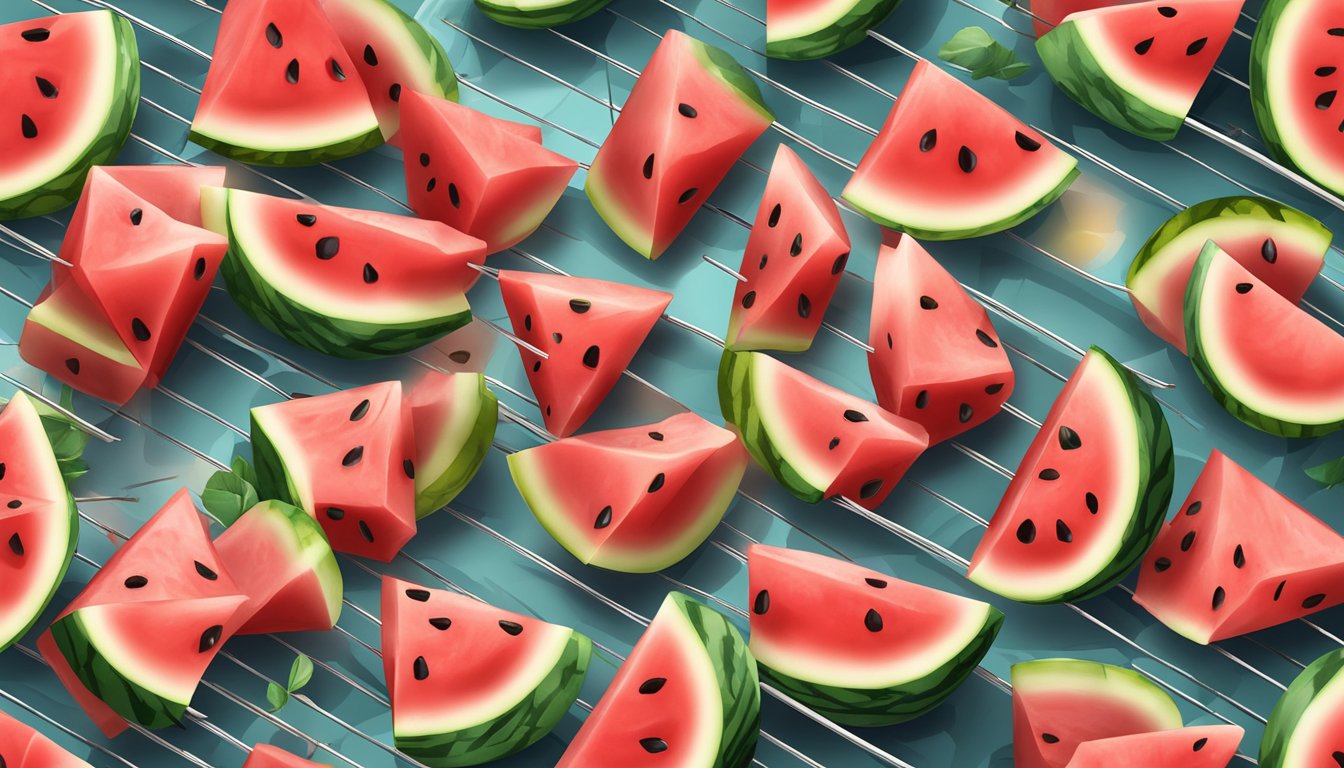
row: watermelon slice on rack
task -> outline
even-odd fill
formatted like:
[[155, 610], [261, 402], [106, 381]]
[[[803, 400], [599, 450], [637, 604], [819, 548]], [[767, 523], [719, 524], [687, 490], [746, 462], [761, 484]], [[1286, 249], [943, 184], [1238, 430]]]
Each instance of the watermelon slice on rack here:
[[1271, 713], [1260, 745], [1259, 764], [1263, 768], [1314, 768], [1319, 765], [1332, 768], [1331, 761], [1338, 765], [1344, 752], [1344, 732], [1341, 728], [1341, 714], [1344, 710], [1344, 648], [1328, 652], [1306, 667], [1289, 686]]
[[575, 22], [584, 19], [605, 7], [610, 0], [476, 0], [476, 5], [479, 10], [494, 21], [511, 26], [527, 29], [542, 29]]
[[0, 764], [8, 768], [91, 768], [89, 764], [66, 751], [35, 729], [0, 710]]
[[325, 768], [324, 764], [321, 764], [301, 758], [271, 745], [263, 744], [257, 744], [253, 748], [244, 764], [243, 768]]
[[856, 45], [866, 39], [868, 32], [889, 16], [899, 4], [901, 0], [766, 0], [766, 56], [779, 59], [804, 60], [823, 58]]
[[405, 403], [410, 412], [416, 445], [415, 464], [416, 518], [422, 518], [438, 510], [455, 498], [477, 473], [491, 447], [498, 421], [499, 406], [496, 397], [488, 388], [483, 374], [469, 372], [445, 373], [430, 370], [406, 392]]
[[1191, 727], [1093, 740], [1080, 744], [1066, 768], [1111, 768], [1118, 765], [1148, 766], [1152, 768], [1227, 768], [1239, 748], [1245, 729], [1235, 725], [1216, 725], [1212, 726]]

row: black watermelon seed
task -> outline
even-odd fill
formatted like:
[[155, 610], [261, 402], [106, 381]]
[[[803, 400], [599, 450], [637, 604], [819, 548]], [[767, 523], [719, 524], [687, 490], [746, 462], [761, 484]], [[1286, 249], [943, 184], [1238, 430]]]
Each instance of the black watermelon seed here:
[[680, 196], [678, 200], [678, 204], [684, 204], [694, 198], [698, 192], [698, 188], [693, 187], [684, 191]]
[[1302, 601], [1302, 607], [1308, 609], [1313, 608], [1321, 604], [1327, 595], [1318, 593], [1308, 597]]
[[552, 337], [554, 343], [558, 344], [562, 342], [563, 338], [562, 334], [558, 332], [553, 332]]
[[960, 423], [966, 423], [970, 421], [974, 414], [972, 406], [968, 403], [962, 403], [960, 407], [958, 416]]
[[365, 521], [362, 520], [357, 524], [362, 537], [371, 544], [374, 540], [374, 535], [371, 529]]
[[828, 450], [834, 450], [840, 443], [840, 437], [833, 437], [828, 445]]
[[1039, 150], [1042, 145], [1039, 141], [1017, 130], [1015, 140], [1018, 146], [1025, 151], [1034, 152]]
[[8, 543], [11, 550], [16, 556], [23, 556], [24, 552], [24, 546], [20, 534], [16, 532], [9, 539]]
[[21, 117], [21, 130], [24, 138], [31, 139], [35, 138], [38, 133], [37, 127], [31, 117], [24, 113]]
[[654, 493], [661, 489], [665, 483], [665, 473], [658, 473], [651, 482], [648, 489], [648, 493]]
[[1320, 77], [1328, 77], [1334, 74], [1337, 70], [1337, 68], [1333, 66], [1324, 66], [1316, 69], [1314, 74]]
[[1175, 17], [1177, 14], [1177, 9], [1169, 6], [1163, 6], [1158, 8], [1158, 12], [1163, 16], [1169, 18]]
[[759, 270], [763, 270], [766, 266], [768, 261], [768, 254], [763, 254], [759, 263], [758, 268]]
[[413, 675], [416, 680], [425, 680], [429, 675], [429, 669], [426, 659], [422, 656], [418, 656], [413, 663]]
[[452, 623], [450, 618], [445, 617], [436, 617], [428, 620], [429, 624], [439, 631], [445, 631], [449, 629]]
[[609, 505], [601, 509], [596, 518], [594, 525], [594, 529], [603, 529], [609, 526], [612, 521], [613, 513], [613, 507]]
[[1071, 530], [1062, 519], [1057, 519], [1056, 526], [1056, 536], [1059, 541], [1065, 543], [1071, 543], [1073, 539]]
[[1242, 283], [1238, 283], [1235, 287], [1236, 292], [1240, 294], [1244, 294], [1249, 293], [1252, 289], [1252, 284], [1244, 282]]
[[148, 341], [151, 337], [150, 331], [143, 321], [139, 318], [133, 318], [132, 323], [132, 331], [136, 339], [142, 342]]
[[432, 192], [436, 188], [437, 182], [437, 177], [431, 177], [426, 185], [426, 192]]
[[370, 66], [378, 66], [378, 59], [376, 53], [371, 45], [366, 45], [363, 51], [363, 60]]
[[976, 329], [976, 335], [980, 342], [986, 346], [992, 348], [997, 348], [998, 344], [990, 335], [981, 329]]
[[591, 369], [596, 369], [599, 363], [600, 355], [600, 348], [596, 345], [591, 345], [585, 352], [582, 359], [583, 365]]
[[986, 386], [984, 391], [990, 395], [996, 395], [1006, 386], [1002, 383], [994, 383]]
[[869, 631], [874, 633], [882, 631], [883, 627], [883, 620], [880, 614], [874, 609], [869, 609], [865, 615], [864, 620], [864, 625]]
[[696, 118], [699, 112], [691, 105], [684, 103], [679, 103], [678, 110], [681, 115], [688, 118]]
[[529, 313], [524, 318], [524, 329], [530, 331], [532, 328], [532, 319]]
[[1165, 571], [1170, 568], [1172, 564], [1171, 560], [1165, 557], [1159, 557], [1154, 562], [1154, 570], [1160, 573]]
[[21, 33], [21, 37], [28, 42], [41, 42], [47, 40], [50, 36], [50, 29], [38, 27], [25, 30]]
[[312, 227], [317, 221], [316, 215], [310, 214], [298, 214], [296, 217], [297, 222], [306, 227]]
[[936, 145], [937, 137], [937, 133], [936, 129], [930, 129], [922, 135], [919, 144], [919, 148], [921, 152], [930, 152]]
[[405, 475], [410, 479], [415, 479], [415, 470], [413, 461], [410, 459], [403, 460], [403, 470]]
[[358, 464], [362, 459], [364, 448], [363, 446], [356, 446], [348, 451], [342, 459], [343, 466], [348, 467]]
[[808, 318], [811, 311], [811, 303], [809, 298], [804, 294], [800, 294], [798, 299], [797, 312], [801, 318]]
[[1053, 734], [1049, 733], [1042, 733], [1041, 737], [1043, 742], [1050, 744], [1054, 744], [1060, 741], [1059, 737]]
[[849, 252], [846, 252], [839, 255], [834, 262], [832, 268], [831, 272], [833, 275], [840, 274], [845, 268], [849, 256]]
[[958, 158], [958, 164], [961, 170], [966, 173], [971, 173], [975, 170], [977, 163], [977, 158], [974, 152], [964, 145], [959, 149]]
[[569, 302], [569, 306], [572, 311], [578, 314], [583, 314], [589, 311], [592, 305], [590, 301], [582, 299], [571, 299]]
[[1267, 238], [1262, 244], [1261, 253], [1263, 259], [1267, 262], [1272, 264], [1277, 261], [1277, 249], [1275, 241], [1271, 238]]
[[39, 76], [35, 78], [36, 84], [42, 96], [49, 99], [57, 98], [58, 94], [58, 90], [56, 86], [46, 79]]
[[1181, 552], [1189, 551], [1195, 541], [1196, 535], [1196, 531], [1189, 531], [1183, 538], [1180, 544]]
[[471, 353], [466, 350], [457, 350], [450, 353], [448, 356], [451, 361], [458, 364], [466, 364], [471, 358]]
[[364, 399], [359, 403], [357, 404], [350, 414], [349, 419], [352, 422], [360, 420], [366, 416], [370, 408], [371, 403], [369, 399]]
[[790, 249], [790, 257], [796, 257], [801, 254], [803, 242], [802, 233], [797, 233], [792, 243]]
[[1185, 516], [1193, 516], [1198, 514], [1202, 508], [1202, 501], [1195, 501], [1188, 506], [1185, 511]]
[[776, 227], [780, 219], [782, 212], [781, 204], [776, 204], [771, 211], [768, 221], [768, 226], [772, 228]]
[[1332, 754], [1332, 759], [1341, 767], [1339, 768], [1344, 768], [1344, 751], [1334, 751]]
[[214, 625], [205, 630], [201, 636], [198, 648], [199, 652], [204, 653], [213, 648], [221, 640], [223, 628], [222, 625]]
[[373, 284], [379, 279], [379, 275], [373, 265], [366, 263], [363, 268], [363, 281], [367, 284]]
[[1134, 51], [1140, 55], [1146, 54], [1151, 48], [1155, 38], [1150, 37], [1140, 42], [1134, 46]]
[[145, 577], [140, 575], [132, 575], [124, 580], [124, 586], [129, 589], [139, 589], [147, 586], [149, 580]]
[[866, 482], [860, 489], [860, 500], [866, 500], [875, 497], [882, 487], [884, 482], [880, 479], [876, 479]]
[[1029, 544], [1035, 541], [1037, 531], [1034, 522], [1030, 519], [1025, 519], [1019, 526], [1017, 530], [1016, 535], [1019, 541], [1025, 544]]
[[1074, 450], [1081, 447], [1081, 439], [1077, 432], [1068, 426], [1061, 425], [1058, 431], [1058, 442], [1063, 450]]
[[405, 590], [405, 595], [409, 598], [418, 602], [427, 602], [431, 595], [428, 590], [415, 588], [409, 588]]
[[210, 581], [214, 581], [218, 579], [218, 574], [207, 566], [199, 561], [194, 561], [194, 566], [197, 573], [203, 578]]
[[654, 171], [655, 154], [649, 154], [645, 161], [642, 168], [642, 173], [645, 179], [651, 179]]
[[331, 506], [326, 509], [326, 514], [330, 519], [338, 521], [343, 519], [345, 515], [345, 510], [339, 507]]
[[1201, 738], [1196, 740], [1192, 746], [1192, 750], [1197, 752], [1202, 750], [1207, 743], [1207, 738]]
[[1211, 603], [1212, 609], [1216, 611], [1221, 608], [1225, 600], [1226, 594], [1224, 588], [1220, 586], [1217, 586], [1214, 591], [1212, 596]]
[[889, 349], [894, 349], [894, 343], [892, 334], [889, 331], [886, 336], [887, 343]]
[[650, 438], [656, 441], [660, 441], [660, 442], [664, 440], [664, 435], [660, 432], [652, 431], [647, 434]]
[[915, 401], [915, 407], [918, 409], [923, 409], [927, 407], [929, 396], [928, 390], [921, 390], [917, 395]]
[[770, 601], [768, 590], [762, 589], [755, 595], [753, 606], [753, 612], [758, 615], [763, 615], [769, 611]]
[[319, 239], [315, 245], [315, 252], [318, 259], [325, 260], [329, 260], [333, 258], [338, 254], [340, 247], [340, 241], [338, 237], [332, 236], [327, 236]]
[[1331, 28], [1326, 32], [1331, 36], [1344, 37], [1344, 28]]
[[888, 586], [888, 582], [884, 580], [870, 577], [866, 577], [865, 581], [868, 585], [882, 590]]
[[519, 636], [523, 631], [523, 626], [519, 623], [507, 620], [499, 620], [498, 625], [505, 633], [511, 636]]
[[1273, 596], [1274, 602], [1279, 600], [1286, 585], [1286, 580], [1282, 580], [1277, 586]]
[[742, 308], [748, 309], [752, 307], [756, 298], [756, 291], [749, 291], [743, 295], [741, 302]]
[[1208, 38], [1204, 37], [1196, 40], [1189, 44], [1186, 51], [1186, 56], [1192, 56], [1197, 54], [1203, 50], [1207, 44]]
[[669, 747], [666, 741], [660, 738], [652, 737], [640, 739], [640, 745], [645, 751], [651, 754], [657, 754], [667, 751]]
[[296, 84], [299, 82], [300, 74], [300, 65], [297, 59], [291, 59], [286, 68], [286, 80], [292, 84]]
[[541, 360], [536, 360], [538, 361], [534, 361], [533, 368], [533, 372], [538, 372], [541, 367]]
[[142, 223], [143, 217], [143, 211], [139, 208], [135, 208], [130, 211], [129, 215], [129, 219], [133, 226], [138, 226]]
[[1060, 475], [1058, 470], [1051, 468], [1047, 468], [1040, 471], [1038, 475], [1040, 479], [1050, 481], [1059, 479]]
[[846, 420], [855, 423], [859, 423], [868, 421], [868, 418], [862, 413], [858, 411], [850, 409], [847, 409], [843, 415]]
[[1315, 105], [1318, 110], [1326, 110], [1331, 107], [1337, 95], [1337, 91], [1330, 90], [1319, 94], [1315, 101]]
[[0, 480], [4, 479], [6, 468], [5, 463], [0, 462]]
[[461, 198], [455, 183], [450, 183], [448, 187], [449, 200], [451, 205], [455, 208], [460, 208]]
[[419, 154], [419, 162], [422, 167], [428, 167], [431, 161], [430, 156], [426, 153], [423, 152]]
[[1235, 567], [1239, 569], [1245, 566], [1246, 561], [1242, 545], [1238, 545], [1235, 550], [1233, 556], [1233, 563]]
[[283, 37], [279, 29], [274, 23], [269, 23], [265, 31], [266, 37], [270, 45], [274, 48], [278, 49], [282, 47], [283, 43]]
[[646, 680], [642, 683], [637, 691], [641, 694], [648, 695], [658, 693], [666, 684], [666, 678], [657, 677]]
[[23, 503], [21, 500], [15, 499], [7, 502], [7, 507], [10, 509], [17, 509], [22, 507]]
[[68, 358], [65, 362], [66, 368], [73, 374], [78, 375], [80, 372], [80, 361], [76, 358]]
[[920, 305], [923, 310], [934, 310], [939, 306], [938, 302], [933, 298], [925, 295], [920, 296]]
[[203, 257], [196, 260], [194, 268], [194, 279], [200, 280], [205, 274], [207, 265], [206, 261]]
[[389, 88], [389, 98], [394, 102], [399, 102], [400, 96], [402, 91], [402, 87], [400, 83], [394, 83]]
[[329, 60], [330, 71], [333, 78], [338, 81], [344, 81], [346, 76], [340, 64], [334, 58]]

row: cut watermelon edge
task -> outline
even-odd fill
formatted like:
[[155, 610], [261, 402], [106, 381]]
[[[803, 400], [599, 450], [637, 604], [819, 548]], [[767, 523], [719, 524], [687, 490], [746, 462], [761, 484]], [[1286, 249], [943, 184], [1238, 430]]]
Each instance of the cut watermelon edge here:
[[808, 13], [780, 22], [778, 15], [771, 15], [767, 2], [766, 55], [771, 58], [790, 60], [809, 60], [822, 58], [852, 47], [863, 41], [869, 31], [883, 22], [900, 4], [901, 0], [824, 0]]

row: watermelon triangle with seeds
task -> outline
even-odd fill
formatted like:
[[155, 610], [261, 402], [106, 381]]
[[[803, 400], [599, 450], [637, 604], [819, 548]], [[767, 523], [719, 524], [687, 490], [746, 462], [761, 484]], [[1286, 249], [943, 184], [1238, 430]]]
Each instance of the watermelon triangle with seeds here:
[[1111, 768], [1118, 765], [1144, 766], [1148, 768], [1226, 768], [1236, 754], [1245, 730], [1236, 724], [1192, 727], [1122, 736], [1083, 742], [1068, 763], [1066, 768]]
[[221, 166], [185, 166], [163, 165], [128, 166], [103, 166], [102, 171], [133, 193], [156, 207], [175, 220], [197, 227], [203, 227], [201, 208], [201, 189], [208, 187], [224, 187], [226, 179], [226, 169]]

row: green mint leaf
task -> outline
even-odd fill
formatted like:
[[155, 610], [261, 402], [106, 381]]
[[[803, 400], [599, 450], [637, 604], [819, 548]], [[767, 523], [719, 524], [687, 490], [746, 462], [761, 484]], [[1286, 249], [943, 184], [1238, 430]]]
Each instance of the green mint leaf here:
[[1344, 457], [1305, 469], [1307, 475], [1327, 488], [1331, 488], [1344, 483]]
[[230, 525], [260, 500], [253, 484], [235, 471], [218, 471], [211, 476], [201, 494], [202, 502], [208, 512], [226, 526]]
[[969, 71], [973, 79], [988, 77], [1005, 80], [1011, 80], [1029, 71], [1031, 65], [1018, 59], [1015, 52], [999, 43], [983, 27], [971, 26], [959, 30], [938, 52], [940, 59]]
[[293, 693], [299, 691], [311, 680], [314, 670], [312, 660], [307, 656], [301, 653], [295, 658], [290, 670], [288, 684], [288, 692]]
[[251, 464], [244, 458], [240, 456], [235, 456], [231, 463], [232, 472], [237, 475], [255, 488], [258, 484], [255, 471]]
[[[82, 459], [82, 455], [91, 437], [70, 417], [34, 397], [33, 402], [64, 479], [68, 482], [88, 472], [88, 465]], [[62, 388], [62, 392], [58, 402], [67, 411], [73, 414], [73, 389], [67, 385]]]
[[289, 693], [281, 686], [274, 682], [269, 682], [267, 686], [266, 696], [267, 700], [271, 706], [269, 711], [277, 712], [287, 704], [289, 699]]

